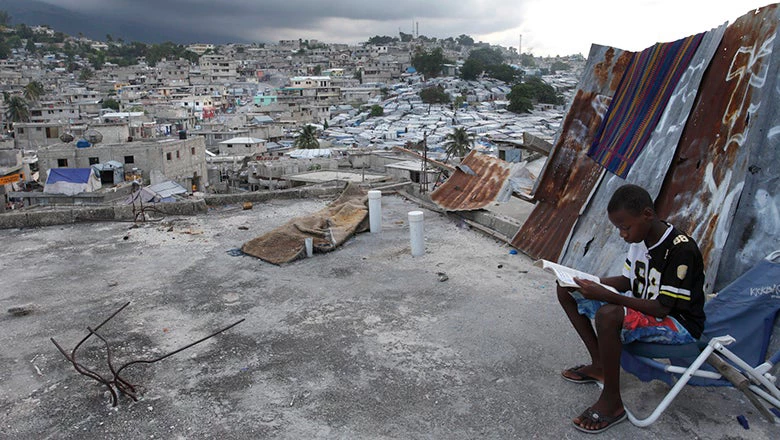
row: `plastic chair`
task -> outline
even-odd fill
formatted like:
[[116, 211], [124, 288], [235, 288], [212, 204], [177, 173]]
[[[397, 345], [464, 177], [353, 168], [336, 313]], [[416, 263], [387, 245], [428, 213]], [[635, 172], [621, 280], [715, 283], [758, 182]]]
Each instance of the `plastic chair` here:
[[[742, 391], [767, 419], [773, 423], [780, 423], [779, 419], [764, 406], [764, 402], [780, 410], [780, 392], [776, 384], [776, 377], [770, 373], [775, 364], [780, 362], [780, 350], [773, 354], [769, 360], [765, 360], [776, 317], [780, 309], [780, 250], [770, 255], [725, 288], [704, 306], [707, 319], [701, 342], [682, 345], [668, 345], [636, 342], [624, 345], [621, 362], [624, 369], [644, 381], [659, 379], [673, 386], [652, 413], [643, 420], [627, 409], [628, 417], [632, 424], [642, 427], [648, 426], [656, 421], [686, 385], [711, 386], [732, 386]], [[668, 363], [657, 360], [667, 359]]]

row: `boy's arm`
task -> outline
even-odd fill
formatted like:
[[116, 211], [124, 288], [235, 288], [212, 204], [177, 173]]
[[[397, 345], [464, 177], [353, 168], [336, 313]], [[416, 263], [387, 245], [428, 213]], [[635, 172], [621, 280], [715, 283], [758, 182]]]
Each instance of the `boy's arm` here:
[[646, 314], [659, 318], [665, 318], [671, 309], [657, 300], [649, 300], [616, 294], [608, 290], [596, 283], [588, 280], [578, 279], [574, 279], [580, 286], [579, 292], [586, 298], [605, 302], [631, 308]]
[[601, 278], [601, 283], [610, 286], [614, 288], [620, 292], [625, 292], [631, 290], [630, 280], [626, 277], [622, 275], [617, 276], [607, 277]]

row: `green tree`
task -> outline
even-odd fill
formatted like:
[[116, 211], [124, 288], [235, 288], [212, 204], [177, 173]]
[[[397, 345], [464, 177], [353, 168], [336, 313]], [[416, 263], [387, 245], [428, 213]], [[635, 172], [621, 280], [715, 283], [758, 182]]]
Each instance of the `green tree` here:
[[461, 76], [465, 80], [476, 80], [481, 73], [482, 73], [484, 69], [482, 65], [478, 61], [470, 59], [467, 59], [464, 63], [460, 70]]
[[427, 78], [436, 77], [440, 75], [442, 70], [443, 64], [450, 62], [444, 58], [442, 47], [436, 47], [430, 52], [420, 49], [418, 49], [412, 59], [412, 64], [416, 70], [422, 74]]
[[119, 102], [112, 98], [107, 98], [103, 100], [101, 108], [109, 108], [118, 111], [120, 107]]
[[39, 81], [33, 80], [26, 85], [23, 90], [23, 95], [26, 100], [31, 102], [38, 101], [39, 97], [43, 95], [45, 91], [43, 85]]
[[370, 110], [370, 117], [374, 117], [383, 116], [384, 114], [384, 110], [382, 106], [378, 105], [372, 105], [371, 109]]
[[474, 44], [474, 39], [471, 37], [465, 34], [460, 34], [462, 35], [458, 36], [456, 40], [459, 45], [464, 46], [473, 46]]
[[22, 39], [17, 35], [12, 35], [6, 39], [6, 43], [9, 47], [14, 48], [18, 48], [22, 47]]
[[537, 77], [531, 77], [523, 83], [513, 86], [511, 91], [508, 95], [509, 101], [508, 110], [517, 113], [527, 113], [531, 111], [534, 101], [544, 103], [558, 105], [563, 104], [563, 99], [561, 95], [556, 92], [554, 88]]
[[474, 134], [469, 132], [463, 127], [453, 128], [453, 131], [445, 137], [445, 150], [447, 154], [447, 159], [454, 157], [463, 158], [472, 149], [474, 142]]
[[8, 46], [4, 40], [0, 38], [0, 59], [6, 59], [10, 56], [11, 52], [11, 48]]
[[469, 56], [468, 58], [476, 61], [480, 63], [484, 66], [488, 66], [502, 64], [504, 61], [503, 56], [499, 50], [488, 47], [484, 47], [476, 49], [469, 52]]
[[508, 94], [509, 102], [507, 109], [512, 112], [520, 114], [523, 113], [530, 113], [533, 108], [533, 101], [527, 96], [520, 92], [516, 92], [513, 87], [513, 90]]
[[313, 126], [308, 124], [301, 128], [298, 135], [295, 140], [294, 145], [296, 148], [303, 149], [316, 149], [320, 146], [319, 142], [317, 138], [316, 128]]
[[26, 51], [30, 54], [34, 54], [35, 53], [37, 48], [35, 45], [34, 41], [31, 39], [27, 39], [27, 41], [25, 47]]
[[86, 67], [84, 67], [80, 72], [78, 79], [78, 81], [83, 82], [89, 81], [94, 75], [94, 73], [90, 68]]
[[570, 70], [571, 66], [567, 63], [562, 61], [554, 61], [550, 66], [550, 71], [553, 73], [561, 71], [566, 71]]
[[4, 26], [8, 26], [9, 25], [11, 21], [11, 17], [8, 12], [4, 10], [0, 10], [0, 25]]
[[556, 92], [554, 88], [545, 82], [541, 78], [535, 77], [530, 77], [524, 84], [531, 89], [531, 97], [542, 103], [558, 105], [562, 105], [564, 101], [562, 96]]
[[530, 53], [525, 53], [520, 55], [521, 61], [521, 65], [525, 67], [534, 67], [536, 66], [536, 62], [533, 56], [534, 55], [528, 54]]
[[445, 91], [443, 87], [439, 86], [432, 86], [423, 89], [420, 93], [420, 97], [424, 103], [429, 104], [445, 104], [450, 102], [450, 97]]
[[402, 32], [399, 31], [399, 37], [402, 43], [403, 42], [409, 42], [413, 39], [413, 35]]
[[487, 66], [485, 70], [487, 76], [503, 81], [510, 84], [515, 82], [519, 77], [519, 71], [507, 64], [501, 64], [495, 65]]
[[497, 49], [493, 49], [489, 47], [481, 47], [471, 51], [461, 70], [461, 77], [466, 80], [476, 80], [484, 71], [490, 76], [510, 83], [514, 81], [517, 75], [515, 71], [508, 65], [503, 63], [503, 56]]
[[375, 45], [379, 46], [386, 45], [399, 40], [393, 37], [387, 36], [382, 36], [376, 35], [372, 37], [367, 41], [367, 45]]
[[11, 96], [6, 101], [6, 120], [10, 122], [27, 122], [30, 120], [30, 116], [28, 104], [22, 96]]

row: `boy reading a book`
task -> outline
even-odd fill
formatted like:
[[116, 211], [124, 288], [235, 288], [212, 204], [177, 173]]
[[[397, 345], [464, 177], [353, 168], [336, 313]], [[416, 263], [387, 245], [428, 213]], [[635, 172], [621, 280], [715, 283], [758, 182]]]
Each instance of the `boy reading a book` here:
[[[598, 400], [572, 421], [576, 428], [584, 432], [595, 433], [601, 432], [626, 419], [620, 392], [620, 360], [622, 344], [638, 341], [668, 344], [683, 344], [693, 342], [701, 336], [705, 320], [703, 287], [704, 277], [702, 256], [694, 240], [657, 217], [650, 195], [641, 187], [634, 185], [624, 185], [613, 194], [607, 209], [610, 222], [618, 228], [621, 238], [631, 244], [621, 275], [601, 279], [602, 283], [626, 293], [622, 295], [611, 292], [596, 282], [575, 278], [579, 288], [557, 287], [557, 296], [567, 316], [585, 345], [591, 358], [590, 364], [567, 369], [562, 372], [563, 379], [577, 383], [603, 382], [604, 387]], [[590, 320], [595, 320], [595, 330]]]

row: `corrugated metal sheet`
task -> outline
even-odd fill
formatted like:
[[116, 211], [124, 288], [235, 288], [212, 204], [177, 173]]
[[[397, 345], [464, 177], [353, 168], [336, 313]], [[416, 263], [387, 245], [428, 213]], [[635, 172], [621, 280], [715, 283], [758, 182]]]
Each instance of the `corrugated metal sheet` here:
[[619, 274], [628, 246], [620, 237], [616, 229], [609, 221], [606, 214], [609, 200], [616, 189], [626, 183], [632, 183], [644, 187], [654, 199], [661, 190], [662, 184], [695, 101], [702, 78], [720, 43], [726, 29], [726, 24], [706, 33], [687, 70], [678, 83], [648, 143], [628, 173], [625, 180], [608, 171], [599, 185], [582, 217], [578, 221], [574, 232], [562, 259], [562, 264], [601, 276]]
[[532, 257], [557, 261], [583, 208], [603, 174], [603, 169], [585, 155], [605, 115], [612, 97], [633, 54], [613, 48], [593, 45], [580, 84], [580, 88], [575, 95], [561, 129], [554, 143], [554, 149], [536, 186], [535, 197], [539, 203], [513, 239], [511, 244]]
[[656, 203], [659, 215], [690, 234], [698, 242], [705, 260], [705, 290], [711, 291], [736, 208], [741, 195], [750, 151], [745, 143], [749, 130], [749, 120], [762, 104], [773, 96], [770, 90], [763, 88], [770, 65], [777, 25], [777, 5], [772, 5], [740, 17], [727, 28], [720, 46], [703, 79], [698, 98]]
[[[491, 156], [485, 155], [472, 150], [463, 160], [447, 181], [431, 193], [431, 200], [447, 211], [460, 211], [481, 209], [496, 201], [507, 201], [512, 191], [510, 179], [523, 169], [524, 163], [509, 163]], [[471, 170], [473, 174], [462, 171]]]
[[[743, 147], [749, 149], [750, 153], [743, 189], [729, 235], [722, 252], [714, 289], [719, 290], [745, 272], [770, 253], [780, 248], [780, 95], [780, 39], [775, 38], [772, 55], [765, 55], [771, 59], [768, 69], [765, 74], [758, 69], [751, 72], [755, 79], [751, 82], [754, 88], [761, 87], [759, 108], [750, 113], [750, 117]], [[758, 94], [754, 91], [753, 99], [755, 103]], [[780, 21], [780, 10], [776, 20]]]

